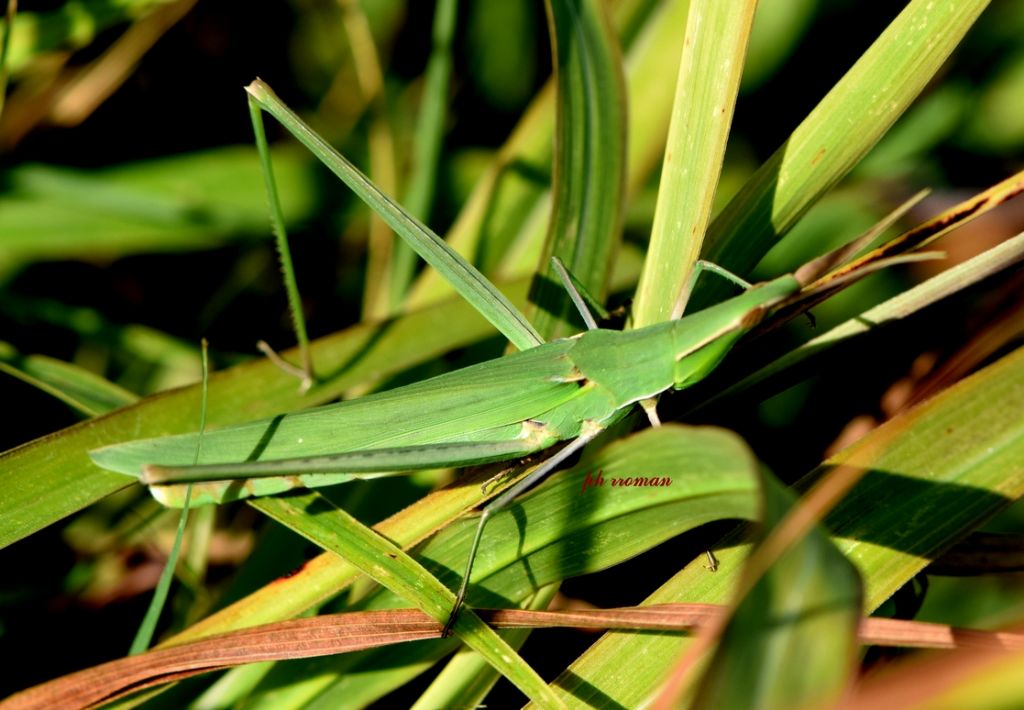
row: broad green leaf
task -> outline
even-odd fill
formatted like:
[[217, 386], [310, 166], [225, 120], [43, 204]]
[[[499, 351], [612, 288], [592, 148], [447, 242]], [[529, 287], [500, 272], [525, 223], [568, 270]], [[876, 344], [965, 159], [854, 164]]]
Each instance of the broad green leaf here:
[[679, 317], [689, 295], [687, 286], [694, 263], [700, 254], [720, 174], [744, 61], [749, 34], [757, 4], [756, 0], [721, 2], [717, 0], [692, 0], [683, 36], [679, 39], [683, 47], [675, 90], [675, 96], [647, 259], [638, 286], [633, 314], [633, 325], [641, 327]]
[[[468, 600], [474, 606], [503, 607], [519, 604], [545, 584], [611, 567], [704, 522], [728, 518], [752, 519], [757, 505], [757, 464], [743, 443], [733, 434], [724, 430], [664, 425], [617, 441], [586, 457], [573, 469], [560, 473], [489, 520], [475, 565]], [[422, 672], [435, 660], [452, 651], [455, 641], [447, 640], [405, 647], [395, 647], [275, 669], [262, 683], [267, 693], [299, 678], [307, 678], [296, 692], [303, 703], [309, 701], [315, 689], [324, 707], [355, 697], [367, 703]], [[452, 523], [425, 544], [416, 554], [423, 564], [449, 587], [457, 586], [477, 523], [475, 516]], [[397, 608], [406, 603], [392, 594], [383, 592], [360, 603], [357, 608]], [[639, 476], [672, 480], [666, 487], [617, 486], [615, 481]], [[386, 536], [403, 545], [410, 535], [390, 526]], [[372, 696], [362, 686], [363, 676], [374, 676]], [[588, 473], [593, 481], [600, 475], [605, 483], [584, 488]], [[387, 675], [388, 686], [379, 675], [383, 667], [394, 670]], [[402, 526], [421, 523], [411, 516]], [[204, 635], [221, 628], [205, 627]], [[309, 580], [304, 587], [320, 587]]]
[[535, 278], [531, 314], [540, 334], [549, 339], [570, 334], [573, 308], [566, 291], [553, 270], [550, 257], [557, 255], [587, 291], [603, 302], [611, 265], [620, 238], [626, 170], [625, 88], [619, 49], [603, 3], [590, 0], [548, 0], [550, 33], [555, 50], [557, 119], [552, 187], [552, 211], [545, 248]]
[[[554, 86], [549, 83], [528, 107], [515, 130], [498, 153], [490, 169], [482, 177], [447, 235], [449, 244], [489, 274], [532, 274], [536, 269], [548, 227], [550, 169], [554, 129]], [[670, 0], [656, 4], [645, 0], [629, 0], [615, 4], [615, 26], [627, 34], [622, 41], [628, 97], [627, 193], [636, 192], [660, 162], [671, 109], [671, 93], [664, 90], [663, 74], [667, 67], [677, 67], [681, 49], [677, 27], [685, 19], [689, 0]], [[433, 270], [425, 270], [416, 281], [405, 307], [420, 307], [450, 293], [450, 289]]]
[[[703, 252], [706, 259], [741, 274], [748, 273], [779, 238], [786, 233], [817, 200], [860, 161], [932, 79], [989, 1], [965, 0], [958, 2], [937, 2], [933, 0], [912, 0], [781, 146], [735, 196], [711, 224]], [[711, 286], [704, 294], [721, 293], [717, 286]]]
[[[839, 465], [853, 465], [866, 472], [861, 481], [826, 521], [840, 550], [857, 566], [865, 585], [865, 611], [869, 613], [922, 570], [932, 558], [1024, 492], [1024, 349], [1019, 349], [912, 410], [889, 421], [806, 476], [801, 489]], [[576, 703], [615, 702], [625, 707], [637, 707], [655, 694], [688, 642], [673, 635], [606, 634], [553, 682], [563, 695]], [[714, 550], [721, 567], [709, 575], [700, 559], [689, 564], [647, 599], [645, 603], [678, 602], [728, 603], [749, 548], [733, 535]], [[645, 658], [645, 663], [624, 665], [622, 658]]]
[[[693, 708], [783, 708], [820, 706], [839, 697], [849, 682], [858, 650], [857, 631], [860, 618], [860, 582], [856, 571], [838, 550], [819, 525], [779, 558], [739, 603], [721, 637], [706, 671], [702, 674], [693, 703]], [[770, 530], [792, 510], [793, 494], [766, 475], [763, 489], [766, 503], [761, 525]]]
[[0, 341], [0, 370], [58, 398], [85, 416], [94, 416], [137, 401], [137, 396], [91, 372], [76, 365], [40, 355], [22, 355], [7, 343]]
[[378, 214], [385, 222], [450, 282], [455, 289], [521, 351], [544, 342], [533, 327], [510, 301], [503, 295], [474, 267], [463, 259], [434, 233], [392, 199], [377, 188], [364, 174], [337, 152], [276, 97], [266, 84], [257, 79], [246, 88], [252, 97], [261, 107], [272, 115]]

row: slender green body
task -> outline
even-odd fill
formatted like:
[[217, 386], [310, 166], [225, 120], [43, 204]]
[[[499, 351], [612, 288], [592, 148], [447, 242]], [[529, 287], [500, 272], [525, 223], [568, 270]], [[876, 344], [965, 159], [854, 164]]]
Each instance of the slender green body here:
[[[682, 389], [707, 376], [764, 309], [799, 290], [794, 278], [785, 276], [753, 288], [729, 300], [685, 318], [630, 331], [593, 330], [396, 389], [353, 400], [205, 433], [201, 467], [169, 472], [149, 469], [144, 477], [163, 504], [182, 505], [185, 481], [204, 481], [194, 486], [192, 504], [218, 503], [255, 495], [271, 495], [291, 488], [331, 485], [369, 475], [441, 465], [463, 465], [515, 458], [582, 435], [586, 427], [602, 429], [626, 413], [630, 405], [672, 388]], [[97, 465], [125, 474], [142, 477], [147, 465], [188, 467], [193, 462], [197, 434], [133, 441], [100, 449], [91, 454]]]

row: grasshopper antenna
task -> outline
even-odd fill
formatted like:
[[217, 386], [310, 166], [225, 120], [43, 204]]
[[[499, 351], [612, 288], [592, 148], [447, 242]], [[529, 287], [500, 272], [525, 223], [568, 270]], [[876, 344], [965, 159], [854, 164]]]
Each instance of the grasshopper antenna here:
[[670, 317], [671, 320], [677, 320], [683, 316], [691, 294], [700, 275], [706, 271], [717, 275], [745, 290], [751, 289], [752, 284], [733, 273], [709, 261], [699, 259], [694, 263], [693, 268], [685, 287], [679, 297]]

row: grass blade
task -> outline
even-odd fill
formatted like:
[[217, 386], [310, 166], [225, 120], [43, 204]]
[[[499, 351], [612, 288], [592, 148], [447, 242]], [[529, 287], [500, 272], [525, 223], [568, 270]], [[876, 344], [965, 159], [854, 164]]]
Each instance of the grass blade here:
[[[458, 0], [439, 0], [435, 10], [432, 38], [433, 46], [425, 73], [422, 100], [415, 130], [413, 165], [404, 196], [403, 203], [408, 212], [424, 223], [428, 223], [435, 194], [438, 169], [448, 113], [447, 109], [453, 61], [452, 46], [457, 18]], [[415, 253], [403, 240], [394, 244], [390, 283], [392, 288], [391, 303], [396, 307], [404, 298], [411, 282], [415, 267]]]
[[[820, 524], [778, 559], [739, 601], [731, 613], [706, 671], [701, 675], [693, 706], [699, 708], [752, 708], [818, 707], [838, 698], [848, 683], [855, 664], [861, 596], [859, 574], [834, 545]], [[791, 510], [794, 495], [766, 475], [765, 510], [761, 524], [768, 529], [778, 525]], [[697, 646], [713, 636], [708, 629], [686, 654], [693, 659]], [[661, 700], [669, 700], [669, 694], [663, 694]], [[741, 675], [745, 682], [734, 682]]]
[[[686, 428], [667, 425], [658, 430], [650, 430], [603, 449], [571, 471], [560, 473], [490, 522], [470, 591], [470, 603], [509, 605], [532, 594], [537, 584], [614, 565], [680, 532], [716, 518], [749, 518], [755, 513], [756, 462], [739, 439], [723, 430]], [[293, 617], [330, 599], [358, 576], [358, 570], [332, 553], [323, 553], [290, 576], [281, 578], [168, 640], [171, 645], [229, 630]], [[479, 484], [491, 476], [485, 471], [431, 495], [377, 526], [379, 533], [405, 547], [415, 543], [482, 501]], [[452, 587], [457, 586], [477, 521], [471, 518], [459, 521], [431, 540], [421, 554], [430, 569]], [[317, 683], [332, 688], [340, 665], [354, 675], [363, 669], [377, 674], [382, 666], [402, 670], [394, 684], [424, 669], [423, 657], [434, 658], [433, 645], [424, 649], [386, 649], [386, 656], [366, 655], [316, 668]], [[666, 489], [612, 488], [610, 484], [579, 493], [584, 476], [595, 467], [603, 469], [606, 476], [630, 476], [641, 470], [656, 475], [674, 476], [675, 483]], [[524, 514], [541, 524], [526, 527], [528, 538], [521, 541], [518, 516]], [[374, 598], [376, 606], [401, 606], [401, 601], [389, 593]], [[351, 699], [354, 689], [338, 680], [338, 692]], [[449, 653], [456, 642], [450, 639], [436, 644], [449, 644], [440, 650]], [[279, 693], [280, 685], [270, 676], [265, 681]], [[523, 548], [535, 551], [521, 559]], [[501, 590], [497, 601], [491, 590]]]
[[520, 312], [477, 270], [460, 256], [424, 225], [414, 218], [393, 200], [383, 193], [363, 174], [328, 144], [277, 98], [265, 83], [257, 79], [246, 88], [256, 102], [272, 115], [373, 209], [429, 263], [451, 282], [458, 292], [519, 349], [524, 350], [544, 342], [542, 338]]
[[[137, 655], [148, 649], [151, 644], [160, 615], [166, 603], [170, 587], [173, 580], [189, 516], [189, 503], [191, 496], [191, 486], [189, 486], [181, 512], [173, 544], [153, 594], [149, 607], [132, 643], [128, 655]], [[207, 343], [205, 338], [202, 343], [202, 393], [200, 411], [199, 435], [194, 454], [194, 463], [198, 463], [201, 455], [202, 434], [206, 427], [208, 396], [208, 374], [209, 368]]]
[[[448, 243], [488, 273], [500, 274], [502, 279], [536, 272], [548, 226], [549, 177], [554, 131], [554, 86], [550, 82], [537, 96], [468, 199], [447, 236]], [[646, 0], [628, 0], [615, 5], [615, 23], [623, 38], [629, 120], [627, 125], [627, 193], [636, 192], [661, 161], [671, 106], [671, 97], [664, 89], [662, 77], [665, 67], [677, 67], [681, 49], [676, 28], [685, 20], [689, 0], [674, 0], [653, 4]], [[426, 270], [416, 279], [405, 307], [421, 307], [451, 292], [434, 271]]]
[[[398, 188], [397, 160], [394, 135], [388, 111], [384, 74], [373, 31], [361, 4], [357, 2], [341, 2], [342, 23], [351, 53], [353, 67], [362, 101], [368, 108], [367, 144], [370, 176], [383, 191], [394, 194]], [[371, 210], [367, 230], [367, 259], [362, 314], [363, 320], [377, 320], [392, 314], [391, 301], [393, 252], [397, 245], [394, 235], [380, 216]]]
[[[430, 710], [435, 708], [478, 707], [501, 676], [477, 653], [469, 649], [460, 649], [449, 661], [410, 710]], [[558, 593], [558, 585], [550, 585], [539, 590], [524, 607], [533, 610], [544, 610]], [[517, 652], [531, 633], [527, 628], [502, 632], [502, 636]]]
[[[352, 612], [292, 620], [229, 633], [167, 649], [155, 650], [142, 657], [120, 659], [64, 676], [13, 695], [5, 708], [71, 705], [91, 706], [149, 686], [258, 660], [285, 660], [346, 653], [377, 646], [427, 639], [436, 633], [436, 622], [416, 609], [395, 609], [376, 612]], [[703, 604], [667, 604], [663, 605], [568, 612], [496, 609], [480, 611], [480, 615], [492, 628], [525, 630], [537, 628], [558, 628], [685, 631], [706, 626], [722, 613], [725, 607]], [[870, 618], [861, 621], [860, 636], [864, 643], [882, 645], [1000, 650], [1024, 648], [1024, 635], [959, 629], [934, 624]], [[465, 703], [445, 701], [438, 697], [429, 707], [466, 707]], [[476, 684], [477, 679], [470, 678], [467, 686]]]
[[558, 256], [585, 288], [603, 301], [611, 265], [620, 238], [625, 183], [626, 123], [625, 88], [618, 46], [603, 3], [584, 0], [548, 0], [547, 5], [557, 79], [557, 119], [552, 190], [552, 210], [547, 239], [535, 282], [533, 318], [540, 333], [549, 339], [570, 333], [571, 301], [552, 270], [551, 256]]
[[[109, 257], [142, 252], [158, 253], [213, 248], [233, 239], [261, 237], [267, 233], [266, 200], [256, 149], [243, 146], [228, 146], [182, 155], [122, 164], [92, 171], [33, 164], [20, 165], [3, 174], [14, 188], [0, 195], [0, 271], [36, 260]], [[272, 150], [284, 213], [293, 221], [307, 220], [314, 210], [316, 189], [312, 158], [303, 150]]]
[[[302, 535], [311, 536], [317, 544], [349, 561], [378, 582], [414, 604], [441, 625], [446, 622], [455, 602], [455, 595], [402, 549], [314, 492], [288, 499], [266, 498], [253, 502], [254, 506]], [[462, 608], [452, 630], [458, 638], [476, 651], [528, 696], [548, 707], [560, 707], [561, 703], [542, 680], [497, 633], [481, 621], [470, 608]]]
[[[912, 0], [781, 146], [753, 176], [712, 223], [706, 239], [703, 257], [740, 274], [749, 273], [771, 246], [794, 225], [813, 204], [860, 161], [932, 79], [986, 5], [988, 0], [942, 3], [931, 0]], [[721, 293], [714, 285], [704, 294]]]
[[[757, 464], [741, 440], [724, 430], [666, 425], [656, 430], [646, 430], [595, 452], [572, 469], [560, 473], [491, 519], [485, 532], [469, 592], [468, 603], [479, 606], [513, 606], [532, 595], [538, 587], [572, 576], [598, 571], [628, 559], [676, 535], [711, 520], [726, 518], [750, 519], [756, 512]], [[331, 662], [312, 662], [271, 673], [264, 681], [260, 697], [280, 699], [280, 685], [304, 679], [295, 696], [306, 703], [314, 696], [328, 708], [357, 696], [360, 703], [370, 703], [423, 671], [428, 666], [455, 648], [450, 639], [416, 647], [382, 649]], [[447, 587], [458, 586], [477, 523], [471, 516], [451, 524], [424, 544], [417, 556]], [[321, 590], [342, 580], [320, 578], [324, 568], [310, 571], [305, 583], [286, 590], [279, 586], [293, 580], [281, 580], [254, 595], [232, 614], [245, 624], [255, 615], [265, 620], [271, 604], [291, 604], [310, 587]], [[437, 517], [439, 502], [394, 518], [380, 532], [404, 545], [410, 534], [403, 529], [426, 529], [420, 512]], [[652, 477], [668, 477], [673, 483], [667, 487], [653, 488], [615, 486], [613, 480], [635, 476], [640, 471]], [[390, 593], [381, 593], [362, 601], [358, 608], [380, 609], [402, 606], [402, 600]], [[593, 477], [602, 470], [605, 484], [582, 489], [588, 473]], [[369, 674], [375, 678], [371, 694], [358, 680]], [[386, 684], [378, 681], [380, 668], [390, 668]], [[224, 628], [220, 623], [203, 633]], [[523, 529], [523, 518], [531, 522]], [[302, 610], [293, 605], [292, 614]], [[308, 574], [305, 568], [296, 577]]]
[[19, 354], [11, 345], [0, 341], [0, 372], [5, 372], [59, 399], [87, 417], [99, 415], [118, 407], [126, 406], [138, 400], [137, 396], [121, 387], [79, 366], [44, 356]]
[[[846, 464], [863, 468], [869, 472], [826, 522], [841, 551], [856, 565], [865, 583], [865, 612], [870, 613], [926, 566], [931, 558], [1024, 492], [1024, 355], [1021, 348], [932, 399], [885, 424], [805, 477], [810, 482], [835, 466]], [[553, 682], [558, 691], [577, 702], [605, 702], [609, 699], [625, 707], [636, 707], [654, 692], [687, 642], [668, 636], [606, 635]], [[695, 560], [646, 600], [646, 604], [686, 601], [724, 603], [730, 598], [750, 547], [732, 535], [714, 550], [721, 563], [718, 573], [709, 576], [701, 560]], [[624, 667], [622, 658], [645, 658], [641, 669], [635, 663]]]
[[721, 2], [717, 0], [692, 0], [689, 9], [666, 149], [648, 254], [638, 288], [633, 315], [634, 326], [641, 327], [680, 316], [688, 294], [684, 293], [694, 263], [699, 257], [716, 190], [744, 63], [749, 35], [757, 3], [753, 0], [738, 2]]
[[1020, 234], [985, 252], [951, 268], [932, 278], [844, 322], [799, 346], [707, 401], [706, 406], [754, 388], [760, 397], [777, 382], [786, 381], [788, 375], [799, 369], [804, 372], [811, 372], [810, 365], [836, 347], [847, 346], [861, 336], [869, 335], [881, 328], [908, 317], [947, 297], [963, 290], [1024, 259], [1024, 234]]

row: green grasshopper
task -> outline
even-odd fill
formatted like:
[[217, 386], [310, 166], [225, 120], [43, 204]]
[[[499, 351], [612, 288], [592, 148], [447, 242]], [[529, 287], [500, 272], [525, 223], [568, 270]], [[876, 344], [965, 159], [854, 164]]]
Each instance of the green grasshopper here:
[[758, 322], [767, 310], [798, 291], [799, 282], [785, 275], [683, 319], [629, 331], [595, 329], [416, 383], [349, 401], [204, 433], [203, 448], [211, 462], [190, 466], [198, 435], [192, 434], [134, 441], [92, 451], [92, 458], [101, 467], [140, 478], [163, 504], [181, 507], [186, 483], [193, 482], [192, 504], [219, 503], [255, 495], [272, 495], [292, 488], [334, 485], [370, 475], [443, 466], [463, 466], [520, 458], [567, 440], [569, 444], [490, 503], [481, 513], [454, 614], [464, 597], [479, 542], [488, 518], [625, 415], [633, 404], [644, 402], [669, 389], [684, 389], [707, 377], [742, 334]]
[[[570, 442], [483, 508], [449, 626], [464, 599], [481, 536], [489, 518], [640, 403], [656, 425], [653, 400], [666, 390], [687, 388], [707, 377], [738, 340], [772, 308], [800, 292], [801, 282], [790, 274], [753, 287], [730, 275], [746, 289], [743, 293], [685, 318], [628, 331], [599, 330], [567, 275], [559, 273], [590, 329], [578, 335], [541, 344], [524, 319], [507, 301], [490, 300], [492, 311], [480, 310], [508, 335], [507, 321], [527, 324], [518, 331], [520, 352], [398, 388], [352, 400], [202, 434], [204, 463], [192, 466], [198, 433], [133, 441], [96, 450], [90, 454], [100, 467], [139, 478], [164, 505], [182, 507], [188, 485], [192, 484], [192, 505], [220, 503], [252, 496], [271, 495], [297, 487], [313, 488], [397, 472], [444, 466], [463, 466], [518, 459], [564, 442]], [[493, 288], [486, 279], [374, 187], [370, 181], [325, 144], [262, 85], [252, 85], [260, 92], [256, 99], [320, 156], [331, 153], [329, 166], [371, 204], [375, 204], [401, 235], [412, 223], [422, 239], [411, 244], [428, 262], [444, 266], [459, 289], [459, 274], [468, 275], [464, 296]], [[690, 286], [702, 269], [695, 269]]]

